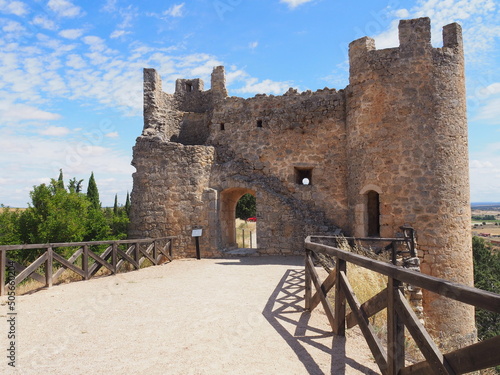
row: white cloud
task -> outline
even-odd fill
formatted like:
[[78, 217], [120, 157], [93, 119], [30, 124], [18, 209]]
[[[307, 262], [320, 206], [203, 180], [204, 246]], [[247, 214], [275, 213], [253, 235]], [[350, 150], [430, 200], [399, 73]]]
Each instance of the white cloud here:
[[58, 29], [58, 27], [55, 22], [43, 16], [37, 15], [39, 16], [35, 16], [32, 22], [35, 26], [38, 26], [43, 28], [49, 30], [53, 31]]
[[83, 15], [84, 13], [80, 7], [75, 5], [67, 0], [49, 0], [48, 4], [47, 4], [50, 9], [55, 12], [58, 16], [62, 17], [73, 18]]
[[26, 30], [19, 22], [13, 21], [8, 21], [2, 28], [3, 31], [7, 33], [11, 33], [18, 34], [23, 32]]
[[[102, 145], [106, 142], [102, 139], [97, 140], [83, 135], [76, 137], [70, 135], [49, 138], [42, 136], [25, 132], [21, 134], [12, 134], [0, 128], [0, 162], [3, 171], [8, 179], [0, 179], [0, 203], [16, 207], [26, 207], [29, 197], [29, 193], [33, 185], [48, 182], [50, 178], [57, 178], [61, 167], [63, 170], [66, 182], [73, 177], [87, 181], [92, 170], [94, 172], [99, 188], [101, 199], [104, 205], [112, 205], [117, 186], [121, 186], [117, 193], [124, 198], [127, 191], [131, 191], [132, 183], [131, 175], [135, 170], [130, 164], [130, 156]], [[114, 180], [114, 184], [108, 184], [103, 180]]]
[[76, 54], [72, 54], [67, 57], [66, 66], [67, 64], [67, 66], [78, 70], [83, 68], [87, 66], [87, 64], [81, 56]]
[[116, 6], [117, 0], [107, 0], [105, 5], [101, 8], [101, 10], [107, 12], [112, 13], [116, 11]]
[[264, 93], [269, 94], [277, 94], [277, 95], [285, 93], [291, 85], [289, 82], [278, 82], [267, 79], [260, 82], [257, 78], [249, 77], [244, 79], [244, 86], [239, 88], [233, 89], [232, 91], [242, 94], [260, 94]]
[[110, 38], [114, 39], [117, 38], [121, 37], [128, 34], [131, 34], [131, 32], [123, 30], [114, 30], [110, 36]]
[[18, 16], [23, 16], [27, 14], [29, 12], [26, 4], [20, 1], [19, 1], [0, 0], [0, 12], [17, 15]]
[[177, 17], [181, 17], [185, 14], [183, 12], [185, 3], [180, 3], [182, 4], [177, 4], [172, 6], [167, 10], [162, 13], [162, 14], [166, 16]]
[[115, 132], [112, 132], [105, 134], [105, 137], [112, 138], [119, 138], [119, 134], [116, 130]]
[[281, 4], [282, 3], [288, 4], [289, 8], [293, 9], [303, 4], [313, 1], [314, 0], [280, 0]]
[[83, 29], [66, 29], [59, 32], [59, 34], [60, 36], [67, 39], [71, 39], [72, 40], [77, 39], [83, 35]]
[[7, 122], [27, 120], [42, 120], [46, 121], [57, 120], [61, 118], [59, 114], [48, 112], [35, 107], [30, 105], [18, 103], [14, 103], [2, 101], [0, 104], [0, 116], [2, 120]]
[[104, 51], [106, 48], [105, 41], [101, 38], [97, 36], [87, 36], [82, 39], [87, 45], [89, 45], [91, 50], [94, 51]]
[[40, 131], [39, 130], [39, 134], [49, 136], [61, 137], [67, 135], [71, 132], [71, 130], [65, 127], [50, 126], [46, 128]]
[[489, 123], [496, 124], [500, 124], [500, 97], [496, 97], [491, 99], [482, 101], [483, 104], [478, 108], [476, 113], [473, 119], [475, 121], [482, 120]]
[[257, 42], [259, 41], [255, 41], [250, 43], [249, 43], [248, 47], [252, 50], [256, 49], [257, 48], [259, 43]]

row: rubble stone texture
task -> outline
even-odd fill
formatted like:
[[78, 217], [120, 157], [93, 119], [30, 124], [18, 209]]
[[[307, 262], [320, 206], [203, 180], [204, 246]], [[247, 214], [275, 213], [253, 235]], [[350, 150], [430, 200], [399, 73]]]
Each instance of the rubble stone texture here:
[[[255, 195], [257, 203], [258, 253], [263, 254], [302, 254], [304, 238], [310, 234], [332, 234], [340, 228], [347, 235], [394, 237], [401, 233], [400, 225], [411, 225], [417, 232], [422, 272], [456, 282], [473, 285], [471, 240], [466, 105], [462, 35], [458, 23], [443, 27], [443, 48], [433, 48], [431, 42], [430, 19], [401, 20], [399, 27], [400, 47], [377, 50], [373, 39], [365, 37], [350, 43], [350, 83], [344, 90], [324, 89], [299, 93], [292, 88], [282, 96], [257, 95], [251, 98], [228, 97], [223, 66], [214, 68], [210, 90], [205, 90], [201, 79], [177, 79], [174, 95], [163, 92], [161, 78], [154, 69], [144, 69], [144, 129], [134, 148], [133, 164], [135, 168], [130, 235], [136, 237], [178, 236], [177, 257], [194, 257], [195, 242], [191, 235], [193, 228], [203, 229], [200, 245], [203, 257], [215, 257], [236, 246], [234, 213], [237, 201], [246, 193]], [[437, 335], [443, 333], [455, 343], [468, 343], [474, 340], [474, 312], [471, 307], [423, 291], [423, 303], [427, 327]], [[305, 176], [311, 181], [308, 185], [300, 183]]]

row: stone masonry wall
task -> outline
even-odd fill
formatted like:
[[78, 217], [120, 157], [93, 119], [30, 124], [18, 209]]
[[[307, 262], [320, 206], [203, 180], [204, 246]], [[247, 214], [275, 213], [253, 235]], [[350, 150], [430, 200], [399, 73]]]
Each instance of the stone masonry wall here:
[[[144, 129], [135, 146], [133, 164], [135, 168], [130, 235], [135, 237], [178, 236], [177, 257], [193, 256], [195, 251], [191, 231], [195, 228], [203, 228], [201, 242], [202, 256], [222, 256], [225, 250], [235, 248], [234, 212], [237, 200], [246, 193], [254, 194], [257, 201], [258, 251], [262, 254], [301, 254], [305, 236], [311, 234], [332, 234], [340, 228], [347, 235], [393, 237], [400, 234], [400, 225], [411, 225], [416, 229], [423, 272], [437, 277], [472, 285], [472, 264], [463, 51], [460, 26], [454, 23], [443, 28], [443, 48], [433, 48], [430, 42], [430, 19], [402, 20], [399, 28], [400, 47], [377, 51], [373, 39], [362, 38], [350, 44], [350, 84], [343, 90], [326, 89], [299, 93], [292, 88], [282, 96], [259, 95], [248, 99], [227, 96], [223, 67], [216, 67], [212, 75], [211, 88], [205, 91], [201, 79], [178, 79], [175, 94], [165, 94], [161, 88], [161, 77], [152, 69], [144, 69]], [[474, 311], [466, 306], [426, 293], [423, 302], [428, 328], [437, 336], [446, 332], [449, 348], [474, 340]], [[300, 182], [305, 175], [311, 181], [308, 186]]]
[[[349, 162], [348, 189], [350, 219], [356, 224], [355, 235], [363, 235], [363, 210], [355, 210], [364, 204], [366, 185], [380, 194], [380, 212], [381, 236], [393, 236], [403, 224], [412, 226], [417, 232], [423, 273], [469, 285], [473, 285], [467, 145], [467, 132], [463, 56], [459, 28], [456, 24], [444, 28], [444, 47], [438, 49], [431, 47], [430, 20], [425, 18], [400, 22], [400, 48], [376, 50], [373, 39], [363, 38], [350, 45], [350, 83], [348, 91], [347, 113], [348, 155]], [[464, 304], [424, 292], [424, 311], [427, 317], [427, 328], [435, 331], [436, 335], [443, 333], [471, 342], [474, 338], [474, 309]]]

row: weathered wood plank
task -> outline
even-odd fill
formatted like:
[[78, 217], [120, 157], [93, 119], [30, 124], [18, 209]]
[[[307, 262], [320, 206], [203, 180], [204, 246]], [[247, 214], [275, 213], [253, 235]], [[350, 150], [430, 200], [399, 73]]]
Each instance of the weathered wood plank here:
[[139, 248], [140, 253], [145, 257], [141, 257], [140, 262], [139, 260], [139, 265], [142, 266], [142, 263], [147, 259], [151, 261], [153, 265], [156, 265], [156, 259], [155, 259], [150, 255], [151, 249], [155, 248], [154, 247], [154, 244], [151, 244], [146, 250], [140, 249]]
[[305, 268], [305, 310], [308, 311], [312, 311], [311, 306], [311, 296], [312, 292], [311, 287], [311, 275], [306, 261], [311, 260], [311, 251], [307, 250], [306, 249]]
[[418, 272], [400, 268], [391, 264], [364, 257], [360, 255], [344, 251], [340, 249], [320, 244], [312, 243], [308, 237], [305, 244], [306, 249], [321, 253], [325, 253], [390, 277], [419, 287], [447, 297], [462, 302], [490, 311], [500, 313], [500, 295], [453, 282], [447, 280], [441, 279]]
[[[131, 245], [133, 246], [128, 247], [126, 251], [124, 252], [117, 248], [117, 256], [119, 255], [118, 251], [122, 251], [121, 252], [126, 254], [127, 255], [132, 259], [130, 256], [132, 256], [131, 255], [135, 248], [135, 245]], [[120, 269], [123, 264], [129, 260], [123, 258], [123, 257], [117, 262], [117, 266], [116, 269], [118, 273]]]
[[[93, 277], [103, 266], [100, 262], [96, 262], [90, 266], [89, 271], [90, 277]], [[100, 258], [109, 263], [109, 260], [108, 260], [111, 256], [112, 251], [112, 247], [114, 245], [112, 245], [108, 247], [107, 247], [105, 251], [100, 255], [98, 255]]]
[[112, 272], [113, 272], [113, 267], [107, 261], [103, 259], [98, 255], [89, 249], [88, 251], [88, 255], [103, 266], [105, 267]]
[[[16, 271], [16, 275], [25, 270], [27, 267], [23, 265], [11, 260], [12, 259], [7, 258], [7, 265], [11, 262], [13, 262], [14, 267]], [[45, 277], [36, 272], [32, 272], [29, 276], [30, 277], [36, 281], [37, 281], [43, 284], [46, 282]]]
[[336, 275], [335, 294], [335, 319], [334, 334], [341, 336], [345, 336], [346, 322], [346, 299], [345, 290], [339, 282], [341, 273], [346, 273], [347, 265], [345, 261], [340, 259], [341, 258], [336, 258], [336, 267], [335, 271]]
[[416, 315], [401, 291], [397, 291], [394, 296], [394, 308], [402, 319], [405, 325], [415, 341], [420, 350], [426, 359], [431, 365], [428, 373], [439, 375], [455, 375], [455, 372], [420, 322]]
[[82, 269], [84, 272], [84, 278], [85, 280], [89, 280], [90, 279], [89, 268], [89, 246], [86, 244], [84, 244], [83, 247], [82, 265]]
[[[119, 249], [117, 249], [117, 254], [122, 258], [121, 261], [125, 260], [129, 262], [131, 264], [137, 269], [139, 268], [139, 264], [131, 257], [125, 252]], [[133, 247], [132, 247], [128, 249], [130, 250], [131, 248], [133, 251]], [[120, 263], [119, 261], [118, 263]]]
[[[39, 258], [34, 261], [31, 265], [27, 267], [20, 273], [16, 276], [15, 281], [16, 285], [18, 285], [28, 277], [45, 262], [46, 262], [47, 258], [47, 252], [44, 252]], [[44, 284], [46, 281], [46, 279], [44, 279]]]
[[[360, 308], [368, 318], [373, 316], [387, 307], [387, 288], [378, 293], [370, 299], [363, 303]], [[356, 318], [352, 312], [347, 315], [346, 320], [347, 328], [351, 328], [357, 325], [357, 321]]]
[[[83, 254], [83, 249], [81, 248], [76, 251], [73, 254], [67, 261], [70, 263], [74, 263], [81, 254]], [[57, 270], [53, 277], [55, 279], [53, 280], [57, 280], [62, 274], [65, 270], [65, 268], [61, 268]]]
[[320, 281], [319, 277], [312, 262], [310, 258], [306, 258], [306, 267], [308, 267], [311, 277], [311, 279], [316, 289], [320, 295], [320, 299], [332, 329], [334, 329], [334, 322], [335, 322], [333, 309], [330, 302], [326, 296], [322, 293]]
[[341, 270], [337, 283], [341, 288], [345, 290], [345, 296], [358, 321], [358, 323], [377, 364], [382, 373], [386, 375], [388, 370], [387, 361], [387, 355], [385, 350], [376, 335], [374, 330], [367, 317], [360, 308], [360, 304], [355, 295], [345, 273]]
[[404, 368], [405, 361], [404, 334], [404, 325], [401, 318], [395, 309], [394, 304], [401, 284], [396, 280], [389, 278], [388, 280], [387, 295], [387, 355], [388, 375], [397, 375], [402, 368]]
[[7, 261], [6, 250], [0, 250], [0, 296], [1, 296], [5, 295], [6, 291], [5, 285]]
[[47, 259], [45, 265], [46, 286], [50, 288], [53, 284], [53, 256], [54, 252], [52, 247], [47, 248]]
[[[336, 278], [336, 273], [334, 269], [333, 271], [329, 273], [327, 277], [323, 282], [321, 286], [322, 291], [325, 295], [335, 286]], [[320, 298], [318, 292], [315, 292], [310, 301], [310, 311], [313, 311], [317, 306], [320, 302]]]
[[[79, 275], [84, 279], [85, 275], [84, 271], [55, 252], [53, 254], [53, 259], [58, 262], [66, 268], [71, 270]], [[58, 280], [55, 278], [54, 276], [54, 280]]]
[[[463, 374], [488, 368], [500, 365], [500, 336], [495, 337], [443, 355], [454, 370], [455, 370], [456, 374]], [[431, 365], [428, 361], [424, 361], [401, 370], [400, 375], [425, 375], [430, 373]]]
[[[54, 248], [61, 247], [72, 247], [77, 246], [82, 247], [85, 245], [91, 246], [92, 245], [110, 245], [113, 243], [121, 244], [140, 243], [150, 243], [155, 240], [151, 238], [141, 239], [116, 240], [99, 241], [81, 242], [59, 243], [33, 244], [6, 245], [1, 245], [0, 250], [4, 250], [8, 251], [15, 250], [42, 249], [46, 249], [50, 247]], [[171, 240], [177, 238], [176, 236], [170, 236], [166, 237], [157, 238], [156, 240]]]

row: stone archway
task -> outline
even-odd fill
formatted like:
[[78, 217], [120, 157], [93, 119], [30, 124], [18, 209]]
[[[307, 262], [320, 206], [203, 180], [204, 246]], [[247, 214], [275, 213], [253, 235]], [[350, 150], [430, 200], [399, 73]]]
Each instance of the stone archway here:
[[222, 249], [232, 249], [237, 248], [235, 222], [235, 214], [236, 206], [241, 197], [247, 193], [255, 196], [256, 192], [254, 190], [246, 188], [228, 188], [221, 192], [220, 199], [220, 211], [219, 216], [221, 232]]

